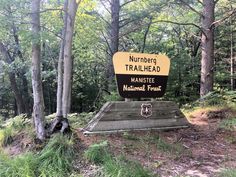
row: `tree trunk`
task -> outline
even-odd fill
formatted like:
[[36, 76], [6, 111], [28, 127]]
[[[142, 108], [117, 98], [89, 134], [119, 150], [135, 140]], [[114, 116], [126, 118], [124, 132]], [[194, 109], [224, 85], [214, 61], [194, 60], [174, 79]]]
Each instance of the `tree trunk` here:
[[9, 72], [9, 78], [11, 86], [12, 89], [16, 100], [17, 110], [17, 115], [24, 113], [25, 113], [25, 109], [24, 104], [22, 97], [22, 95], [21, 95], [17, 86], [16, 77], [15, 79], [15, 74], [11, 72]]
[[[113, 55], [118, 51], [119, 39], [119, 21], [120, 5], [120, 0], [112, 0], [111, 3], [111, 16], [112, 20], [111, 22], [110, 39], [110, 46], [112, 54]], [[114, 71], [113, 72], [114, 74]]]
[[203, 31], [201, 39], [202, 56], [201, 61], [201, 76], [200, 89], [200, 93], [201, 97], [205, 95], [209, 92], [213, 90], [213, 78], [214, 58], [214, 27], [212, 27], [212, 25], [214, 21], [214, 14], [215, 4], [214, 0], [203, 0], [203, 10], [202, 25]]
[[118, 51], [119, 41], [119, 22], [120, 4], [120, 0], [111, 0], [111, 22], [109, 34], [109, 42], [110, 54], [108, 62], [107, 73], [107, 78], [109, 81], [108, 85], [109, 84], [111, 84], [114, 77], [114, 71], [112, 59], [113, 55]]
[[63, 117], [67, 119], [67, 115], [70, 109], [69, 107], [70, 105], [69, 100], [71, 92], [70, 93], [71, 88], [72, 68], [72, 39], [73, 35], [75, 18], [78, 6], [78, 3], [75, 1], [77, 0], [70, 0], [68, 3], [68, 12], [66, 32], [65, 38], [64, 53], [64, 67], [63, 84], [63, 88], [62, 105]]
[[62, 117], [62, 101], [63, 83], [63, 63], [64, 51], [65, 39], [67, 23], [68, 13], [68, 0], [65, 0], [64, 4], [64, 8], [63, 8], [65, 13], [63, 18], [64, 24], [64, 26], [62, 30], [62, 37], [60, 46], [60, 50], [58, 64], [58, 70], [57, 87], [57, 107], [56, 116], [58, 117]]
[[[230, 65], [231, 63], [230, 69], [231, 67], [230, 71], [231, 75], [231, 80], [230, 78], [231, 82], [231, 90], [234, 90], [235, 86], [234, 71], [234, 62], [235, 64], [234, 59], [234, 32], [233, 25], [234, 27], [233, 18], [232, 16], [230, 19], [231, 30], [230, 41], [230, 46], [231, 44], [230, 49]], [[232, 11], [232, 6], [231, 9]]]
[[[13, 12], [10, 6], [7, 8], [9, 8], [7, 12], [12, 24], [11, 25], [11, 30], [14, 40], [15, 44], [14, 51], [15, 49], [14, 53], [18, 55], [22, 62], [24, 62], [24, 58], [22, 53], [20, 49], [20, 46], [19, 37], [17, 33], [18, 32], [17, 28], [15, 24], [15, 20], [14, 17]], [[24, 70], [26, 69], [21, 69], [20, 74], [21, 75], [19, 75], [22, 81], [22, 95], [23, 95], [22, 99], [24, 106], [24, 113], [27, 113], [29, 116], [31, 113], [29, 107], [30, 98], [28, 90], [28, 82], [25, 76], [26, 71]], [[13, 57], [12, 60], [15, 60]]]
[[[15, 73], [11, 71], [8, 72], [10, 73], [8, 73], [11, 86], [13, 92], [15, 97], [17, 108], [17, 114], [25, 113], [25, 108], [23, 100], [22, 95], [19, 90], [17, 84], [16, 80]], [[9, 66], [13, 60], [12, 59], [10, 55], [2, 42], [0, 40], [0, 49], [1, 53], [4, 58], [7, 64], [8, 62]]]
[[[22, 78], [23, 90], [23, 94], [22, 94], [24, 97], [23, 102], [25, 109], [25, 114], [26, 112], [29, 116], [30, 114], [30, 108], [29, 104], [30, 102], [30, 98], [28, 90], [28, 83], [27, 79], [25, 75], [26, 71], [23, 69], [22, 69], [20, 74], [21, 80]], [[13, 21], [12, 28], [13, 34], [16, 46], [17, 46], [17, 54], [21, 60], [23, 62], [24, 62], [24, 58], [22, 53], [20, 49], [20, 47], [19, 38], [17, 34], [17, 30]]]
[[43, 91], [42, 87], [41, 70], [41, 66], [40, 68], [41, 62], [41, 56], [40, 29], [40, 12], [39, 14], [40, 8], [40, 0], [32, 0], [32, 17], [31, 15], [32, 21], [32, 37], [33, 35], [32, 44], [32, 80], [33, 96], [34, 102], [33, 113], [34, 123], [36, 131], [37, 138], [43, 141], [45, 138], [44, 117], [44, 108]]
[[152, 21], [152, 17], [150, 17], [148, 25], [146, 30], [145, 31], [143, 39], [143, 43], [141, 51], [141, 53], [144, 53], [146, 45], [147, 36], [149, 32], [150, 26], [151, 28]]
[[71, 56], [72, 64], [72, 70], [71, 68], [72, 73], [71, 80], [71, 84], [69, 92], [68, 105], [68, 113], [70, 113], [71, 109], [71, 103], [72, 99], [71, 101], [72, 95], [72, 91], [73, 77], [73, 71], [74, 67], [73, 69], [74, 61], [74, 60], [73, 56]]

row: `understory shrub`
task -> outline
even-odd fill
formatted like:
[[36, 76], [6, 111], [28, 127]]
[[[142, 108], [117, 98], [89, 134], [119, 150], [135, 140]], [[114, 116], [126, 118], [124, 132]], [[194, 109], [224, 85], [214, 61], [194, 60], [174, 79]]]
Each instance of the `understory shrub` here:
[[223, 108], [227, 107], [232, 109], [236, 109], [236, 91], [231, 91], [219, 90], [215, 90], [217, 91], [210, 92], [201, 98], [194, 102], [186, 104], [187, 105], [182, 106], [182, 111], [184, 111], [186, 113], [191, 112], [197, 109], [202, 108], [213, 107], [220, 108], [224, 107]]
[[149, 171], [143, 168], [139, 163], [125, 159], [124, 157], [114, 157], [116, 158], [112, 158], [106, 159], [104, 164], [103, 165], [104, 176], [109, 177], [151, 177], [152, 175]]
[[62, 177], [69, 176], [72, 171], [72, 163], [75, 156], [73, 138], [65, 136], [61, 134], [57, 134], [51, 138], [46, 146], [40, 152], [36, 154], [30, 153], [26, 153], [12, 158], [0, 152], [0, 176], [3, 177]]
[[0, 146], [6, 146], [12, 143], [13, 141], [13, 137], [25, 127], [28, 122], [26, 120], [26, 115], [24, 114], [22, 114], [13, 118], [9, 119], [3, 123], [2, 124], [2, 128], [0, 130]]
[[12, 127], [7, 127], [1, 130], [0, 131], [0, 146], [3, 147], [4, 147], [12, 143], [13, 141], [13, 132], [14, 134]]
[[219, 105], [223, 106], [228, 105], [236, 105], [236, 91], [217, 90], [216, 91], [210, 92], [197, 101], [195, 104], [207, 106], [212, 106]]
[[53, 138], [52, 137], [46, 146], [45, 146], [39, 155], [39, 161], [40, 163], [39, 168], [40, 176], [45, 177], [52, 176], [63, 177], [67, 175], [72, 169], [72, 162], [75, 154], [73, 146], [74, 145], [73, 140], [74, 139], [69, 137], [62, 135], [64, 134], [56, 134]]
[[184, 147], [180, 144], [177, 143], [173, 144], [167, 142], [162, 139], [163, 138], [158, 137], [156, 140], [157, 149], [159, 149], [161, 151], [169, 153], [173, 155], [179, 155], [184, 151]]
[[91, 145], [88, 149], [88, 150], [85, 151], [85, 158], [90, 161], [96, 164], [100, 164], [105, 162], [103, 161], [109, 158], [108, 148], [108, 144], [107, 141], [106, 141], [96, 144]]
[[233, 131], [234, 130], [236, 130], [236, 118], [231, 118], [229, 119], [225, 119], [221, 122], [219, 126], [220, 128]]
[[91, 145], [85, 153], [85, 158], [91, 162], [98, 164], [103, 167], [102, 168], [102, 172], [101, 177], [151, 177], [152, 175], [149, 171], [143, 168], [139, 163], [132, 161], [125, 159], [127, 158], [122, 157], [118, 157], [112, 156], [113, 155], [108, 152], [108, 145], [106, 141], [103, 142], [98, 144]]
[[219, 177], [236, 177], [236, 169], [227, 169], [223, 170], [221, 173], [220, 171]]
[[6, 155], [2, 153], [0, 155], [0, 176], [3, 177], [35, 177], [38, 175], [36, 174], [37, 168], [39, 163], [36, 155], [32, 153], [28, 153], [20, 155], [14, 158], [11, 158]]
[[88, 112], [90, 113], [83, 112], [78, 114], [77, 113], [69, 114], [68, 117], [70, 123], [73, 128], [79, 128], [83, 127], [92, 119], [95, 114], [94, 112]]

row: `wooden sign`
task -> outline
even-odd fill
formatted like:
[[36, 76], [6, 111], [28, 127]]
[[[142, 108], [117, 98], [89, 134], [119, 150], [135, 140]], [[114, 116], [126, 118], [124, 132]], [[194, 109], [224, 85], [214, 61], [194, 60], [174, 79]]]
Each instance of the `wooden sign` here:
[[125, 98], [154, 98], [161, 97], [164, 95], [166, 88], [169, 71], [170, 65], [170, 61], [168, 57], [164, 55], [148, 54], [138, 53], [118, 52], [114, 54], [113, 59], [114, 68], [116, 76], [119, 94]]
[[84, 129], [84, 134], [97, 133], [114, 132], [132, 130], [136, 130], [167, 129], [171, 129], [188, 127], [190, 125], [182, 112], [181, 112], [176, 103], [169, 101], [153, 101], [155, 102], [148, 101], [142, 102], [144, 101], [133, 101], [129, 102], [119, 101], [113, 102], [107, 102], [96, 115], [88, 124]]
[[[115, 101], [113, 102], [107, 102], [100, 110], [84, 129], [85, 134], [116, 132], [122, 131], [135, 130], [167, 129], [172, 129], [188, 127], [190, 125], [182, 112], [181, 112], [176, 103], [168, 101], [132, 101], [128, 102], [120, 101]], [[113, 61], [119, 92], [122, 97], [127, 98], [135, 98], [146, 97], [154, 98], [163, 96], [166, 88], [170, 65], [170, 61], [168, 57], [164, 55], [145, 54], [122, 52], [117, 52], [113, 57]]]

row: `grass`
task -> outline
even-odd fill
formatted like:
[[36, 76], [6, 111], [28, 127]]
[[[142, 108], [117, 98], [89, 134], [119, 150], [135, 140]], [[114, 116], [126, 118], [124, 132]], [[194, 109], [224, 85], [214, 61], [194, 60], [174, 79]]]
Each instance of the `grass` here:
[[[36, 153], [30, 152], [19, 155], [14, 157], [10, 157], [2, 152], [0, 152], [0, 176], [3, 177], [7, 176], [18, 177], [60, 177], [69, 176], [73, 170], [73, 160], [76, 154], [74, 150], [74, 146], [73, 137], [68, 137], [61, 134], [55, 134], [47, 143], [45, 147]], [[25, 117], [25, 115], [20, 115], [4, 122], [3, 127], [0, 131], [0, 148], [8, 145], [13, 141], [13, 137], [19, 133], [23, 132], [30, 135], [33, 139], [34, 133], [32, 127], [30, 123], [30, 120]], [[77, 173], [75, 171], [73, 173]]]
[[156, 142], [157, 149], [161, 151], [166, 153], [170, 153], [170, 154], [178, 156], [182, 154], [184, 150], [184, 147], [180, 144], [177, 143], [173, 144], [167, 142], [162, 139], [162, 138], [159, 137], [155, 140]]
[[219, 128], [220, 128], [232, 131], [236, 130], [236, 118], [232, 118], [228, 119], [225, 119], [220, 123]]
[[37, 169], [38, 161], [36, 157], [33, 153], [29, 153], [23, 154], [14, 158], [10, 158], [2, 153], [0, 155], [0, 176], [3, 177], [33, 177], [37, 176], [35, 172], [37, 171]]
[[5, 147], [13, 142], [14, 131], [12, 127], [7, 127], [1, 130], [0, 131], [0, 145], [1, 147]]
[[127, 158], [122, 157], [118, 157], [112, 156], [113, 155], [108, 152], [108, 145], [106, 141], [101, 143], [92, 145], [89, 147], [87, 151], [85, 151], [85, 155], [86, 159], [93, 163], [98, 164], [102, 167], [103, 171], [101, 175], [101, 176], [106, 177], [151, 177], [152, 175], [149, 171], [143, 168], [139, 163], [132, 161], [125, 159]]
[[88, 150], [85, 151], [85, 158], [90, 161], [96, 164], [100, 164], [104, 163], [104, 159], [107, 159], [109, 155], [108, 150], [108, 145], [107, 141], [106, 141], [96, 144], [91, 145]]
[[92, 119], [95, 114], [94, 112], [88, 112], [90, 113], [82, 112], [84, 113], [76, 114], [78, 113], [70, 114], [69, 113], [68, 118], [70, 122], [72, 127], [75, 128], [79, 128], [83, 127]]
[[219, 177], [236, 177], [236, 169], [227, 169], [223, 170], [223, 171], [219, 173]]
[[190, 109], [186, 108], [182, 108], [181, 111], [183, 111], [184, 115], [189, 119], [190, 119], [194, 116], [192, 115], [197, 115], [199, 113], [205, 112], [216, 111], [221, 110], [226, 108], [227, 107], [219, 106], [208, 106], [204, 107], [196, 106], [198, 107], [194, 107]]
[[124, 138], [128, 140], [132, 140], [134, 141], [141, 140], [135, 135], [131, 134], [128, 132], [124, 132], [123, 135]]
[[104, 176], [115, 177], [151, 177], [152, 175], [149, 171], [143, 168], [139, 163], [125, 159], [124, 157], [114, 157], [116, 158], [112, 158], [106, 159], [106, 160], [103, 166]]
[[13, 137], [18, 133], [27, 127], [27, 132], [30, 128], [32, 130], [31, 126], [28, 126], [30, 121], [27, 119], [25, 114], [22, 114], [13, 118], [9, 119], [2, 124], [3, 126], [0, 130], [0, 146], [4, 147], [12, 143], [13, 141]]
[[68, 137], [61, 134], [56, 134], [48, 143], [43, 149], [40, 153], [38, 158], [39, 158], [40, 163], [39, 168], [38, 168], [40, 172], [42, 177], [53, 176], [61, 177], [66, 176], [69, 174], [72, 169], [72, 162], [75, 154], [73, 146], [73, 139]]
[[0, 129], [4, 127], [2, 126], [4, 122], [4, 119], [1, 115], [0, 113]]
[[236, 110], [236, 91], [218, 90], [217, 89], [214, 91], [209, 93], [195, 102], [184, 105], [181, 110], [183, 111], [186, 117], [191, 117], [191, 113], [192, 114], [196, 113], [196, 111], [211, 111], [218, 110], [222, 109], [229, 108], [232, 110]]
[[231, 135], [230, 135], [224, 139], [226, 140], [226, 141], [231, 144], [236, 144], [236, 137]]
[[70, 138], [61, 134], [57, 134], [52, 138], [50, 139], [48, 143], [40, 152], [36, 154], [32, 153], [26, 153], [12, 158], [0, 152], [0, 176], [3, 177], [60, 177], [69, 176], [73, 169], [72, 162], [75, 155], [73, 144], [73, 138]]
[[[95, 114], [94, 112], [90, 112], [88, 113], [85, 112], [81, 113], [78, 114], [78, 113], [69, 114], [68, 117], [69, 122], [71, 127], [74, 128], [81, 128], [85, 126], [93, 117]], [[47, 122], [51, 122], [56, 116], [56, 113], [46, 116], [46, 120]]]
[[26, 114], [23, 114], [19, 115], [13, 118], [9, 119], [6, 121], [5, 122], [4, 126], [7, 127], [11, 127], [15, 129], [13, 130], [19, 131], [23, 129], [24, 127], [25, 129], [25, 125], [30, 124], [30, 119], [28, 119]]
[[222, 106], [235, 106], [236, 102], [236, 91], [232, 91], [217, 89], [215, 89], [215, 91], [210, 92], [194, 103], [195, 105], [206, 106], [213, 106], [217, 105]]

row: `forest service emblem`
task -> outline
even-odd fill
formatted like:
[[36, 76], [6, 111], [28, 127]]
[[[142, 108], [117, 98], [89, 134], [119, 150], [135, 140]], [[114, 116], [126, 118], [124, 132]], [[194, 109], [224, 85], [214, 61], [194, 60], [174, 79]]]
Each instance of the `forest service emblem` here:
[[152, 114], [152, 105], [149, 103], [144, 103], [146, 104], [142, 104], [141, 107], [141, 116], [146, 118], [151, 116]]

